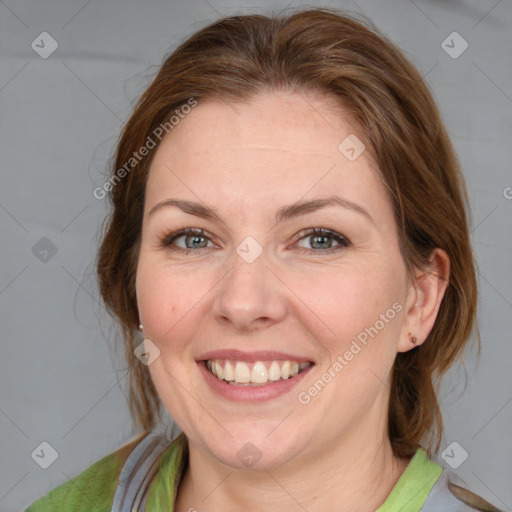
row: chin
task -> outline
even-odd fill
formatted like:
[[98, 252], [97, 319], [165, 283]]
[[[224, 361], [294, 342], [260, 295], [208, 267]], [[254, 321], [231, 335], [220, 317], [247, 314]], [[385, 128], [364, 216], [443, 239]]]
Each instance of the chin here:
[[230, 428], [231, 437], [223, 431], [222, 435], [217, 437], [211, 436], [211, 432], [200, 435], [203, 448], [219, 461], [227, 466], [240, 470], [273, 470], [289, 463], [300, 453], [307, 444], [306, 440], [297, 432], [297, 436], [285, 428], [278, 434], [279, 426], [276, 430], [276, 422], [274, 421], [271, 428], [255, 428], [254, 424], [242, 426], [238, 429]]
[[277, 447], [272, 443], [267, 441], [265, 444], [257, 443], [247, 440], [246, 442], [242, 442], [235, 447], [229, 446], [220, 450], [218, 447], [211, 447], [211, 453], [221, 462], [227, 466], [239, 470], [254, 470], [258, 471], [267, 470], [273, 470], [286, 464], [294, 458], [295, 452], [290, 451], [291, 446], [286, 446]]

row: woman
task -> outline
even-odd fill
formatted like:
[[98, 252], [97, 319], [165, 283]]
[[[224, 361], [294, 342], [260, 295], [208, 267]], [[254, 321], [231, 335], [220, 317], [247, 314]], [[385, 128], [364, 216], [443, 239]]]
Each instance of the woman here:
[[[98, 257], [99, 286], [105, 303], [123, 329], [130, 374], [130, 409], [143, 434], [29, 507], [28, 512], [51, 510], [172, 510], [176, 512], [254, 510], [361, 511], [498, 510], [458, 484], [455, 476], [429, 459], [441, 446], [442, 422], [434, 383], [462, 353], [476, 319], [477, 286], [469, 234], [467, 196], [462, 173], [437, 109], [419, 73], [391, 42], [366, 25], [331, 9], [317, 9], [281, 17], [237, 16], [222, 19], [192, 36], [169, 57], [137, 105], [122, 134], [110, 180], [94, 194], [108, 194], [113, 204]], [[160, 422], [162, 404], [183, 432], [171, 443], [153, 428]]]

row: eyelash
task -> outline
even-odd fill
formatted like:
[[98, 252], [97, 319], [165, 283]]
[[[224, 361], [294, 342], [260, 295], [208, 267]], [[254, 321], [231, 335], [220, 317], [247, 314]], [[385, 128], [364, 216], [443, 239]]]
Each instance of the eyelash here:
[[[299, 249], [299, 254], [309, 254], [313, 253], [328, 254], [341, 250], [350, 246], [351, 242], [344, 236], [340, 234], [330, 230], [322, 228], [315, 228], [311, 229], [303, 230], [293, 237], [301, 240], [308, 237], [317, 236], [326, 237], [334, 239], [339, 245], [324, 250], [306, 249]], [[160, 242], [161, 247], [166, 248], [172, 251], [183, 252], [187, 254], [192, 251], [196, 251], [196, 249], [185, 249], [177, 247], [172, 247], [171, 244], [177, 239], [185, 235], [210, 239], [204, 231], [203, 229], [185, 228], [167, 235], [162, 238]]]

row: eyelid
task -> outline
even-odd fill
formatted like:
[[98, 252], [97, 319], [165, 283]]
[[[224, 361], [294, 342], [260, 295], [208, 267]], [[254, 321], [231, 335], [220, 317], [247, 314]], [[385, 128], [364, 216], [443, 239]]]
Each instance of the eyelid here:
[[319, 236], [323, 235], [328, 236], [335, 238], [340, 238], [345, 240], [350, 244], [350, 240], [346, 236], [341, 233], [327, 228], [319, 227], [317, 228], [307, 228], [300, 231], [293, 237], [296, 238], [301, 238], [314, 235]]
[[[316, 255], [328, 254], [346, 249], [352, 245], [351, 241], [343, 234], [327, 228], [320, 227], [318, 228], [307, 228], [300, 231], [292, 237], [297, 240], [296, 244], [307, 237], [318, 236], [325, 236], [333, 239], [337, 242], [336, 246], [325, 249], [318, 250], [305, 248], [298, 248], [299, 253], [304, 254], [318, 254]], [[184, 252], [187, 254], [190, 252], [197, 252], [197, 249], [190, 248], [172, 247], [172, 243], [179, 238], [186, 236], [194, 236], [204, 238], [213, 243], [212, 236], [202, 228], [196, 228], [186, 227], [160, 237], [159, 245], [164, 248], [177, 252]], [[207, 247], [198, 249], [206, 249]]]
[[299, 239], [297, 243], [303, 239], [314, 236], [325, 236], [334, 239], [338, 244], [337, 246], [322, 250], [307, 249], [301, 248], [303, 252], [311, 253], [326, 254], [350, 247], [352, 244], [350, 240], [344, 235], [336, 231], [321, 227], [319, 228], [308, 228], [297, 233], [294, 237]]
[[[192, 228], [188, 227], [174, 231], [161, 237], [161, 245], [165, 247], [170, 246], [173, 241], [184, 236], [193, 236], [202, 237], [207, 239], [213, 243], [211, 235], [202, 228]], [[189, 249], [183, 249], [178, 247], [176, 250], [191, 250]]]

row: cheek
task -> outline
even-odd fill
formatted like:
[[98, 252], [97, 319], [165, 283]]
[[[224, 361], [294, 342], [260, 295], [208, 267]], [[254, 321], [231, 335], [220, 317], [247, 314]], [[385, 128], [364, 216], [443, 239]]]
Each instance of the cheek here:
[[176, 279], [170, 279], [168, 274], [157, 267], [146, 262], [142, 259], [139, 263], [136, 288], [139, 311], [144, 328], [145, 334], [157, 344], [173, 326], [177, 324], [179, 319], [179, 306], [182, 295], [179, 291], [183, 289], [183, 283]]
[[307, 308], [303, 310], [312, 321], [317, 323], [321, 320], [320, 327], [325, 334], [327, 340], [332, 340], [333, 348], [343, 348], [344, 344], [366, 328], [373, 325], [379, 320], [379, 316], [386, 313], [399, 296], [397, 287], [392, 284], [393, 279], [374, 268], [360, 266], [359, 268], [341, 269], [332, 269], [321, 276], [316, 275], [314, 279], [308, 279], [303, 277], [297, 278], [294, 288], [295, 293], [305, 304], [309, 309], [309, 314]]
[[[329, 406], [329, 412], [325, 414], [329, 426], [335, 429], [346, 420], [347, 414], [360, 415], [372, 408], [375, 402], [386, 395], [390, 385], [390, 371], [393, 365], [403, 317], [403, 305], [397, 300], [400, 296], [397, 290], [386, 280], [373, 278], [346, 277], [331, 280], [332, 286], [343, 285], [337, 292], [328, 294], [323, 303], [324, 313], [322, 317], [329, 328], [326, 336], [317, 338], [328, 354], [328, 358], [323, 361], [320, 379], [311, 384], [315, 388], [323, 389], [317, 403], [318, 408]], [[317, 390], [309, 388], [302, 390], [308, 395], [310, 390], [313, 397]], [[338, 407], [330, 407], [333, 403], [343, 405]]]
[[158, 345], [161, 350], [174, 349], [181, 344], [185, 345], [193, 330], [192, 326], [198, 325], [198, 315], [205, 315], [201, 305], [205, 298], [206, 293], [210, 288], [206, 273], [202, 278], [198, 276], [197, 272], [188, 272], [170, 268], [160, 262], [152, 262], [148, 259], [141, 258], [137, 273], [137, 300], [145, 335]]
[[[310, 282], [306, 281], [297, 295], [310, 298], [304, 301], [311, 309], [303, 308], [303, 320], [309, 317], [309, 327], [328, 354], [328, 359], [323, 360], [322, 369], [328, 373], [326, 380], [335, 375], [336, 401], [341, 398], [351, 404], [355, 399], [362, 403], [374, 394], [388, 379], [388, 373], [393, 364], [402, 325], [403, 313], [400, 291], [400, 281], [390, 269], [385, 273], [377, 268], [360, 268], [351, 271], [334, 273], [329, 276], [324, 287], [312, 286]], [[313, 330], [316, 325], [319, 329]]]
[[[321, 269], [284, 269], [282, 276], [287, 286], [277, 287], [272, 293], [278, 294], [278, 299], [286, 302], [291, 317], [284, 321], [299, 322], [331, 355], [331, 359], [349, 349], [351, 341], [358, 338], [373, 340], [374, 327], [377, 321], [378, 340], [390, 333], [392, 327], [390, 321], [381, 329], [380, 315], [385, 314], [400, 295], [400, 279], [393, 265], [368, 257], [349, 264]], [[212, 325], [211, 307], [218, 291], [215, 285], [219, 279], [219, 273], [207, 268], [199, 269], [172, 267], [153, 257], [151, 253], [142, 253], [139, 262], [136, 285], [138, 305], [145, 332], [162, 349], [172, 340], [174, 345], [186, 342], [203, 322]], [[396, 318], [391, 323], [398, 325]]]

